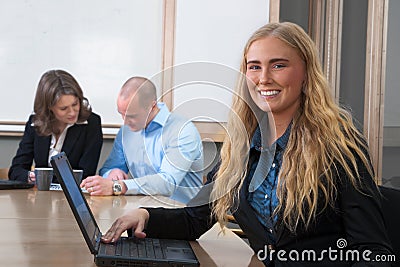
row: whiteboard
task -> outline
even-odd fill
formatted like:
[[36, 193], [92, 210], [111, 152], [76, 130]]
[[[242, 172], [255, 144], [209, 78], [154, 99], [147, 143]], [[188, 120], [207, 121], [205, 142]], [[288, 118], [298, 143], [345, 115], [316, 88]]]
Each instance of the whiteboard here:
[[123, 83], [131, 76], [143, 76], [150, 77], [161, 71], [162, 35], [162, 16], [163, 0], [144, 1], [136, 0], [118, 0], [114, 1], [104, 0], [2, 0], [0, 12], [0, 76], [1, 90], [0, 121], [10, 121], [25, 122], [33, 110], [33, 102], [36, 89], [40, 76], [46, 71], [52, 69], [63, 69], [71, 73], [82, 87], [84, 94], [89, 100], [94, 112], [102, 116], [102, 124], [121, 124], [122, 120], [116, 110], [116, 96]]
[[[234, 86], [239, 73], [241, 56], [245, 45], [251, 34], [269, 21], [269, 0], [249, 0], [245, 1], [235, 0], [204, 0], [200, 1], [194, 0], [177, 0], [176, 35], [175, 56], [174, 60], [178, 70], [174, 74], [175, 88], [173, 102], [174, 110], [196, 121], [227, 122]], [[185, 69], [192, 70], [192, 83], [189, 83]], [[218, 73], [219, 77], [215, 77], [214, 73]]]

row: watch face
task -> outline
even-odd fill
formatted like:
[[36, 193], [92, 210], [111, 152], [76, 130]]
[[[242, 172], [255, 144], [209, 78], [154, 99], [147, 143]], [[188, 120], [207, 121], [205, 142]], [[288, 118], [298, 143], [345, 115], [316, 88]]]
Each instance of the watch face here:
[[120, 183], [116, 181], [114, 181], [113, 188], [114, 195], [115, 194], [121, 194], [122, 190], [122, 187]]

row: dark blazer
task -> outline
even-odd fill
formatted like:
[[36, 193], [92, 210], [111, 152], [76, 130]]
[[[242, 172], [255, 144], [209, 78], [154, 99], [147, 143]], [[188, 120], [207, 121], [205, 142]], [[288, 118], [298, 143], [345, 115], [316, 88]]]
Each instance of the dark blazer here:
[[[103, 137], [101, 125], [101, 119], [99, 115], [92, 113], [87, 120], [88, 123], [76, 124], [68, 128], [62, 149], [66, 154], [73, 169], [83, 169], [83, 178], [91, 175], [95, 175], [100, 155], [103, 142]], [[27, 181], [28, 173], [33, 163], [37, 167], [49, 167], [48, 163], [49, 151], [51, 140], [51, 136], [39, 136], [32, 125], [33, 115], [31, 115], [26, 124], [24, 134], [20, 143], [16, 154], [12, 161], [9, 173], [9, 179], [14, 180]], [[56, 182], [55, 176], [53, 181]]]
[[[387, 255], [392, 254], [391, 246], [387, 236], [381, 209], [381, 197], [371, 177], [366, 170], [365, 166], [358, 159], [358, 164], [362, 181], [362, 189], [367, 195], [355, 190], [345, 175], [343, 170], [338, 169], [337, 186], [338, 192], [336, 201], [318, 214], [315, 222], [306, 231], [302, 223], [297, 227], [296, 234], [291, 233], [280, 220], [270, 229], [266, 229], [258, 220], [254, 211], [247, 201], [249, 177], [247, 177], [240, 191], [237, 210], [231, 212], [246, 235], [253, 250], [261, 257], [265, 257], [264, 264], [269, 266], [393, 266], [389, 263], [381, 263], [360, 261], [345, 261], [343, 255], [342, 260], [332, 261], [326, 251], [322, 261], [309, 262], [293, 261], [281, 261], [288, 258], [289, 253], [300, 253], [312, 250], [316, 252], [317, 257], [321, 255], [322, 250], [337, 250], [331, 255], [339, 257], [339, 251], [346, 252], [345, 249], [354, 250], [362, 252], [368, 249], [372, 251], [371, 259], [376, 255]], [[176, 238], [194, 240], [208, 230], [216, 222], [211, 216], [210, 204], [196, 207], [189, 207], [181, 209], [164, 209], [160, 208], [148, 209], [150, 217], [146, 230], [148, 237]], [[252, 150], [250, 154], [249, 167], [254, 160], [258, 161], [260, 156], [259, 152]], [[268, 245], [272, 245], [275, 250], [270, 260]], [[215, 168], [207, 177], [210, 183], [216, 170]], [[286, 253], [277, 258], [277, 252]], [[272, 240], [271, 235], [275, 238], [276, 242]]]

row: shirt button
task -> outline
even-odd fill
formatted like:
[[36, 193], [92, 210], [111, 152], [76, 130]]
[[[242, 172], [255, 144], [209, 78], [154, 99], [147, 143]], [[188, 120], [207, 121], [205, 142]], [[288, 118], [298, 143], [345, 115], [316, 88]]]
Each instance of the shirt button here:
[[268, 194], [265, 194], [264, 198], [265, 196], [265, 199], [268, 199], [269, 195], [268, 197]]
[[274, 162], [272, 165], [272, 168], [275, 168], [276, 164]]

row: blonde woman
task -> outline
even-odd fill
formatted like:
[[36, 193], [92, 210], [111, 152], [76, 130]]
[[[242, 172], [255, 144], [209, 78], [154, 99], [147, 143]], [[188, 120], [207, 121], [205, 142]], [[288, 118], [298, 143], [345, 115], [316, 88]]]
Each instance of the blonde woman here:
[[132, 211], [116, 221], [103, 238], [103, 242], [114, 242], [126, 229], [134, 229], [134, 236], [192, 239], [197, 238], [216, 221], [223, 225], [227, 224], [227, 213], [231, 212], [249, 239], [250, 245], [260, 259], [268, 266], [306, 266], [311, 263], [326, 266], [348, 266], [352, 264], [363, 266], [377, 255], [391, 254], [391, 246], [388, 239], [381, 211], [380, 196], [373, 178], [374, 174], [368, 154], [368, 148], [361, 133], [355, 128], [350, 114], [337, 105], [330, 94], [328, 83], [322, 71], [316, 47], [308, 35], [297, 25], [288, 22], [266, 24], [252, 35], [245, 47], [240, 71], [246, 75], [239, 80], [228, 124], [229, 137], [225, 140], [221, 150], [221, 159], [217, 170], [208, 176], [209, 181], [216, 179], [211, 195], [212, 204], [175, 210], [153, 209], [140, 209]]

